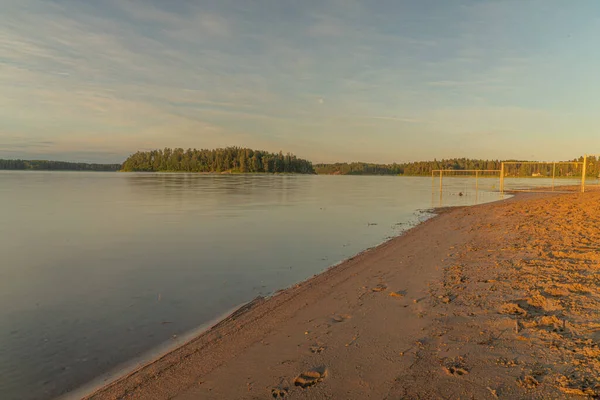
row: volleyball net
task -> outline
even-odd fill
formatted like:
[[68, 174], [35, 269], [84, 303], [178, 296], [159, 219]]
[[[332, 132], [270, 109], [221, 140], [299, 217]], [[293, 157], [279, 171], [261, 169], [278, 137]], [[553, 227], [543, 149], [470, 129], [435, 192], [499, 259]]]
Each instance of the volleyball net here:
[[440, 192], [450, 189], [459, 193], [463, 190], [505, 191], [514, 192], [526, 191], [531, 192], [584, 192], [586, 187], [600, 186], [600, 156], [586, 156], [574, 161], [541, 162], [523, 161], [505, 161], [500, 163], [501, 169], [476, 170], [440, 169], [432, 171], [432, 191], [439, 190]]
[[584, 191], [585, 185], [586, 161], [560, 162], [530, 162], [511, 161], [502, 163], [500, 178], [500, 191], [528, 191], [543, 192], [550, 191], [567, 192]]

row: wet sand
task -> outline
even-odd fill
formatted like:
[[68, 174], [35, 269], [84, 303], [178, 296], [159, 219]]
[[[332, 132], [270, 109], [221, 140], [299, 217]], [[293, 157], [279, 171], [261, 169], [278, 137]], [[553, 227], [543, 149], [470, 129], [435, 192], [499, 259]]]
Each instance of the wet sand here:
[[259, 298], [191, 342], [93, 394], [89, 399], [423, 399], [474, 398], [478, 399], [573, 398], [600, 396], [600, 191], [581, 194], [520, 194], [510, 200], [477, 206], [439, 210], [439, 214], [397, 238], [357, 256], [267, 300]]

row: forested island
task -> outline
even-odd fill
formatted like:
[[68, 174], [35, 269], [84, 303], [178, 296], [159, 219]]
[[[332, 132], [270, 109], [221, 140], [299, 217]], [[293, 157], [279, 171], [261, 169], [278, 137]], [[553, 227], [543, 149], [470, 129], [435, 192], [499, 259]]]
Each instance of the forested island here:
[[68, 171], [119, 171], [121, 168], [121, 164], [104, 164], [82, 163], [58, 161], [38, 160], [16, 160], [0, 159], [0, 170], [25, 170]]
[[130, 156], [122, 165], [122, 171], [169, 172], [186, 172], [219, 173], [227, 172], [238, 173], [286, 173], [311, 174], [315, 173], [311, 162], [297, 157], [293, 154], [273, 153], [245, 148], [229, 147], [210, 150], [206, 149], [189, 149], [185, 150], [181, 148], [148, 151], [144, 152], [138, 152]]

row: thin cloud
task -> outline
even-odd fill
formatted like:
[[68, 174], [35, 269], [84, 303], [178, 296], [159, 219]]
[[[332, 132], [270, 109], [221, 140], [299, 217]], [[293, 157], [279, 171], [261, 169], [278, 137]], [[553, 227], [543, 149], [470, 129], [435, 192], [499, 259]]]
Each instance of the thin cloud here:
[[[390, 148], [437, 148], [463, 132], [493, 132], [534, 137], [544, 131], [559, 138], [570, 126], [593, 141], [597, 117], [582, 115], [595, 110], [594, 89], [596, 60], [576, 64], [579, 74], [574, 77], [572, 59], [589, 59], [577, 48], [569, 47], [571, 59], [559, 59], [553, 49], [561, 44], [553, 38], [551, 23], [535, 16], [535, 33], [528, 30], [529, 15], [502, 1], [486, 6], [440, 2], [432, 9], [416, 2], [390, 2], [375, 5], [361, 0], [327, 0], [308, 6], [301, 2], [285, 7], [273, 7], [269, 2], [152, 2], [133, 0], [95, 2], [25, 0], [4, 2], [0, 20], [0, 119], [4, 132], [15, 132], [19, 138], [14, 145], [36, 143], [58, 154], [99, 149], [111, 154], [126, 154], [137, 149], [167, 146], [203, 147], [239, 144], [302, 150], [309, 159], [316, 148], [336, 149], [336, 157], [352, 157], [364, 150], [387, 157], [404, 157]], [[593, 38], [596, 25], [589, 24], [580, 6], [577, 20], [562, 19], [564, 27], [583, 26]], [[567, 12], [572, 16], [576, 6], [537, 5], [551, 15]], [[564, 148], [575, 148], [577, 140], [560, 141]], [[520, 34], [504, 29], [514, 23], [520, 28]], [[363, 143], [366, 129], [369, 133], [369, 144]], [[522, 6], [531, 11], [535, 1]]]
[[413, 118], [394, 117], [378, 116], [362, 116], [358, 118], [361, 118], [379, 120], [393, 121], [409, 123], [416, 123], [421, 122], [421, 120]]
[[484, 85], [492, 83], [493, 82], [487, 81], [450, 81], [446, 80], [448, 81], [437, 81], [427, 82], [427, 85], [437, 87], [452, 87], [471, 86]]

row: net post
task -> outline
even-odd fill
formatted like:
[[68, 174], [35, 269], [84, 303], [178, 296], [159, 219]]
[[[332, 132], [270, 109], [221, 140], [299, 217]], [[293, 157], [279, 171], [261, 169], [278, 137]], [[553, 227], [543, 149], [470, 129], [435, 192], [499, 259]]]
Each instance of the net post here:
[[552, 191], [556, 190], [555, 189], [555, 174], [556, 162], [553, 162], [552, 183]]
[[585, 191], [585, 181], [586, 175], [587, 157], [587, 153], [584, 157], [582, 171], [582, 177], [581, 188], [581, 192], [584, 193]]
[[501, 164], [500, 179], [500, 192], [503, 193], [504, 193], [504, 170], [505, 166], [503, 161]]
[[435, 180], [434, 173], [435, 175], [435, 171], [432, 167], [431, 173], [432, 183], [432, 194], [431, 203], [432, 209], [435, 205], [434, 206], [435, 187]]

